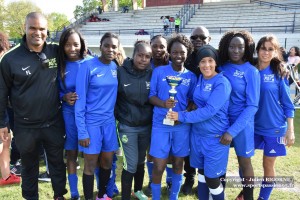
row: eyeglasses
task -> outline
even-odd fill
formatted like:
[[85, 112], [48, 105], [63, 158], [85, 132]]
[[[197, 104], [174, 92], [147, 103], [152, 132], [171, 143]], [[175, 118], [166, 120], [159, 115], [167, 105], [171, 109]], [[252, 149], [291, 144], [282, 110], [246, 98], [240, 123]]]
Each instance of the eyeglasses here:
[[37, 53], [37, 55], [39, 58], [39, 59], [41, 62], [43, 66], [44, 67], [48, 68], [49, 66], [49, 61], [45, 53], [41, 52], [42, 53]]
[[190, 39], [195, 40], [198, 38], [201, 40], [205, 40], [209, 37], [208, 36], [202, 35], [194, 35], [190, 36]]

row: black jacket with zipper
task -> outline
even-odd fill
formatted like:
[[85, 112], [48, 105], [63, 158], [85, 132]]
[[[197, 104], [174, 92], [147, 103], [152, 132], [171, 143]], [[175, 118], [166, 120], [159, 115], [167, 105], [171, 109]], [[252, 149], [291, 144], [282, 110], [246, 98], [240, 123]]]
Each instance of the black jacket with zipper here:
[[44, 44], [42, 51], [46, 56], [49, 62], [47, 67], [43, 65], [38, 53], [30, 50], [27, 46], [25, 41], [25, 37], [24, 35], [22, 42], [3, 57], [0, 63], [0, 128], [5, 127], [4, 121], [2, 120], [6, 109], [8, 96], [9, 95], [14, 113], [15, 127], [34, 128], [39, 128], [48, 127], [61, 119], [61, 113], [60, 109], [61, 107], [59, 98], [57, 76], [57, 65], [56, 58], [58, 54], [58, 46], [55, 44]]
[[143, 71], [139, 71], [133, 68], [133, 59], [125, 59], [123, 66], [118, 68], [118, 92], [117, 101], [115, 109], [116, 119], [121, 123], [133, 127], [150, 125], [152, 123], [153, 107], [149, 102], [148, 98], [150, 90], [150, 83], [152, 72], [150, 65]]

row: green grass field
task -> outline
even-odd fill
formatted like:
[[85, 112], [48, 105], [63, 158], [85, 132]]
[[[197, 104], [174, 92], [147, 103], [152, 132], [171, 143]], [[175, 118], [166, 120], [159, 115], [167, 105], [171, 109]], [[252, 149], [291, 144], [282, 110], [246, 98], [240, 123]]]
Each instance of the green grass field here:
[[[278, 188], [274, 189], [270, 199], [273, 200], [300, 200], [300, 110], [297, 110], [295, 120], [294, 122], [295, 126], [296, 142], [293, 147], [288, 148], [288, 156], [278, 158], [276, 167], [278, 176], [292, 176], [294, 180], [294, 188]], [[22, 199], [21, 194], [21, 190], [20, 185], [12, 185], [14, 186], [0, 187], [0, 200], [17, 200]], [[39, 185], [39, 195], [41, 200], [52, 199], [53, 193], [50, 183], [40, 182]], [[238, 176], [238, 167], [237, 162], [234, 151], [231, 150], [230, 155], [228, 166], [227, 176]], [[255, 171], [255, 175], [261, 177], [263, 172], [262, 169], [262, 151], [256, 151], [255, 155], [252, 160]], [[231, 188], [226, 188], [226, 199], [233, 200], [237, 196], [241, 189]], [[120, 190], [120, 175], [122, 168], [122, 157], [119, 157], [118, 164], [117, 174], [118, 174], [116, 182]], [[81, 199], [84, 199], [83, 194], [81, 181], [82, 169], [83, 165], [82, 160], [80, 157], [81, 166], [82, 166], [78, 173], [79, 177], [79, 190], [81, 195], [82, 195]], [[195, 193], [193, 195], [185, 196], [181, 194], [180, 195], [179, 199], [192, 200], [197, 199]], [[163, 194], [162, 199], [168, 199], [165, 188], [165, 180], [162, 184], [163, 189], [162, 190]], [[145, 188], [148, 183], [147, 175], [145, 175], [144, 186]], [[255, 194], [255, 200], [257, 197], [259, 192], [258, 188], [254, 190]], [[41, 166], [39, 171], [44, 172], [45, 171], [45, 167]], [[70, 198], [70, 192], [64, 196], [68, 199]], [[113, 199], [121, 199], [120, 195]], [[194, 191], [196, 192], [196, 187]]]

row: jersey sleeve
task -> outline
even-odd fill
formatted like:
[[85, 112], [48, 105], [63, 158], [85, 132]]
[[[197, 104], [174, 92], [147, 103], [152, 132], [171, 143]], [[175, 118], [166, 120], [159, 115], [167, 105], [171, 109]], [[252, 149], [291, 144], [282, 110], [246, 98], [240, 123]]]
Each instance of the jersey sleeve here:
[[59, 74], [57, 79], [58, 79], [59, 96], [59, 97], [62, 102], [63, 98], [63, 97], [66, 93], [66, 91], [64, 89], [63, 83], [61, 78]]
[[85, 116], [86, 112], [86, 105], [87, 93], [89, 85], [90, 79], [90, 73], [89, 66], [85, 63], [83, 62], [79, 68], [78, 71], [76, 81], [76, 92], [78, 96], [78, 98], [75, 104], [75, 120], [78, 131], [78, 139], [80, 140], [84, 139], [89, 138], [89, 135], [87, 131]]
[[290, 97], [290, 90], [288, 86], [286, 85], [284, 80], [280, 80], [279, 92], [280, 94], [280, 102], [282, 106], [284, 113], [287, 119], [288, 118], [293, 118], [294, 116], [294, 109], [295, 109], [292, 101]]
[[253, 118], [258, 109], [258, 105], [260, 96], [260, 78], [259, 71], [255, 69], [256, 70], [248, 70], [248, 74], [247, 72], [245, 76], [246, 82], [246, 106], [245, 108], [235, 121], [230, 127], [227, 131], [233, 138], [239, 134]]
[[196, 123], [207, 120], [214, 116], [224, 105], [228, 100], [229, 100], [231, 91], [231, 87], [230, 83], [228, 81], [224, 82], [220, 82], [215, 85], [212, 92], [205, 105], [202, 107], [190, 112], [186, 112], [182, 111], [178, 113], [178, 120], [182, 122], [189, 123]]
[[159, 96], [157, 95], [158, 87], [157, 89], [158, 85], [159, 71], [158, 69], [155, 69], [153, 72], [150, 83], [150, 87], [149, 98], [151, 98], [153, 96]]
[[191, 74], [191, 80], [190, 87], [188, 93], [188, 97], [189, 101], [193, 101], [193, 96], [197, 83], [197, 78], [195, 74], [191, 72], [192, 76]]

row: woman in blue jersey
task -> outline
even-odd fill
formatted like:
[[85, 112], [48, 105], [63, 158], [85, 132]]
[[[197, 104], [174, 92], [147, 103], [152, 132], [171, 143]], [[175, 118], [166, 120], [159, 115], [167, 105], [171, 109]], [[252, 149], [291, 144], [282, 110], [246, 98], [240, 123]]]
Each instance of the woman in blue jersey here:
[[[168, 65], [159, 67], [155, 69], [151, 78], [149, 100], [154, 106], [153, 122], [151, 139], [150, 154], [153, 158], [154, 164], [152, 182], [151, 186], [152, 190], [152, 199], [156, 200], [161, 198], [161, 178], [166, 166], [169, 155], [173, 155], [173, 163], [172, 186], [170, 194], [170, 199], [177, 199], [182, 181], [183, 161], [185, 156], [189, 155], [189, 139], [190, 125], [182, 123], [172, 126], [163, 124], [164, 118], [165, 118], [170, 107], [171, 108], [176, 111], [182, 111], [188, 109], [189, 100], [192, 100], [192, 95], [197, 79], [195, 75], [183, 67], [187, 56], [191, 53], [193, 49], [192, 45], [186, 36], [182, 35], [178, 35], [175, 37], [170, 39], [168, 46], [168, 51], [170, 55], [172, 63]], [[177, 93], [176, 98], [176, 103], [169, 95], [169, 91], [171, 87], [166, 80], [167, 76], [179, 77], [183, 80], [180, 85], [176, 87]]]
[[197, 107], [196, 109], [190, 112], [183, 111], [177, 112], [169, 112], [168, 115], [171, 119], [186, 123], [192, 123], [191, 134], [191, 145], [190, 162], [191, 166], [198, 169], [198, 199], [209, 199], [209, 192], [210, 192], [214, 200], [224, 200], [224, 190], [219, 177], [226, 173], [230, 144], [223, 145], [220, 141], [220, 137], [225, 133], [229, 126], [228, 111], [229, 102], [231, 90], [231, 86], [228, 80], [224, 77], [222, 73], [218, 74], [217, 69], [218, 53], [211, 45], [203, 45], [197, 52], [196, 57], [195, 57], [201, 72], [198, 82], [193, 95], [193, 100]]
[[96, 199], [110, 199], [106, 194], [106, 187], [110, 176], [114, 152], [118, 149], [118, 145], [114, 112], [114, 108], [117, 96], [117, 89], [118, 85], [117, 76], [117, 65], [113, 61], [116, 57], [120, 43], [117, 35], [110, 33], [105, 33], [102, 37], [100, 43], [101, 56], [90, 59], [81, 64], [81, 66], [78, 71], [78, 75], [76, 83], [76, 92], [78, 96], [75, 106], [75, 117], [78, 133], [79, 144], [83, 147], [82, 150], [84, 154], [83, 188], [85, 199], [93, 199], [94, 177], [94, 171], [99, 160], [100, 163], [99, 184], [99, 191]]
[[65, 123], [66, 135], [65, 148], [67, 155], [67, 164], [68, 178], [70, 189], [71, 195], [71, 199], [79, 199], [78, 186], [78, 179], [76, 170], [77, 164], [76, 162], [78, 153], [78, 133], [75, 121], [74, 105], [78, 97], [75, 89], [77, 72], [79, 68], [80, 64], [84, 59], [86, 46], [83, 38], [79, 32], [74, 29], [66, 29], [62, 34], [59, 43], [59, 55], [58, 59], [60, 71], [59, 72], [60, 97], [63, 103], [62, 102], [63, 115]]
[[167, 41], [165, 37], [161, 35], [154, 35], [156, 36], [152, 37], [150, 43], [152, 51], [152, 58], [150, 62], [151, 63], [151, 67], [154, 69], [157, 67], [170, 64], [169, 63], [169, 54], [167, 51]]
[[246, 31], [229, 31], [224, 34], [219, 43], [220, 61], [220, 69], [228, 79], [232, 85], [232, 89], [228, 113], [229, 114], [230, 126], [226, 132], [221, 138], [221, 143], [225, 144], [229, 144], [232, 142], [237, 156], [240, 170], [244, 185], [242, 193], [240, 194], [238, 198], [243, 195], [245, 200], [253, 200], [253, 179], [254, 173], [251, 162], [251, 158], [254, 154], [254, 116], [258, 108], [260, 85], [260, 79], [258, 70], [251, 64], [253, 60], [254, 47], [255, 45], [252, 37], [250, 33]]
[[264, 153], [263, 160], [264, 178], [258, 199], [269, 200], [275, 182], [271, 179], [275, 177], [275, 162], [277, 156], [286, 156], [286, 150], [285, 145], [290, 146], [294, 144], [295, 140], [293, 119], [294, 115], [294, 107], [290, 97], [290, 93], [289, 88], [286, 83], [288, 81], [281, 78], [282, 71], [281, 64], [282, 60], [280, 52], [280, 47], [277, 38], [273, 35], [266, 35], [259, 40], [256, 49], [258, 57], [257, 69], [259, 70], [261, 79], [260, 98], [258, 111], [255, 116], [255, 149], [263, 149]]
[[[161, 66], [168, 65], [170, 61], [169, 60], [169, 54], [167, 50], [167, 41], [165, 37], [161, 35], [154, 35], [156, 36], [152, 37], [150, 43], [152, 51], [152, 58], [150, 62], [152, 69], [154, 69]], [[146, 194], [151, 195], [152, 172], [153, 170], [153, 159], [148, 152], [147, 157], [147, 166], [149, 178], [148, 188], [147, 186]], [[172, 168], [171, 159], [170, 157], [167, 165], [166, 168], [166, 175], [167, 191], [169, 192], [171, 188]]]
[[129, 200], [131, 195], [131, 191], [133, 179], [134, 179], [134, 186], [133, 195], [140, 200], [148, 200], [148, 198], [142, 191], [144, 176], [144, 170], [146, 151], [150, 143], [152, 118], [153, 112], [153, 107], [149, 102], [148, 96], [150, 89], [150, 82], [152, 73], [152, 69], [150, 65], [151, 53], [151, 48], [149, 44], [144, 41], [137, 41], [134, 47], [132, 59], [126, 59], [123, 64], [123, 66], [118, 68], [118, 93], [115, 111], [116, 118], [118, 121], [118, 128], [119, 138], [124, 153], [122, 177], [121, 176], [122, 199], [125, 200]]

